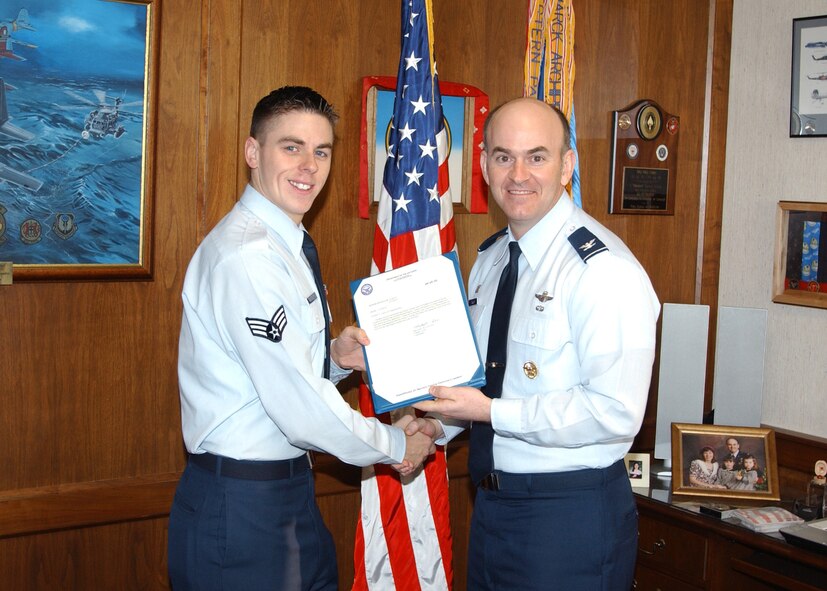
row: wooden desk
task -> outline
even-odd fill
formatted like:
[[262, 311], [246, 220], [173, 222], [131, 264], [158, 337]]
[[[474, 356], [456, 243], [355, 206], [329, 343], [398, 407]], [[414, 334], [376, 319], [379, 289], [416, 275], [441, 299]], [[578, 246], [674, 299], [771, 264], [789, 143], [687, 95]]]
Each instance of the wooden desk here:
[[696, 504], [705, 500], [688, 497], [673, 498], [669, 492], [670, 481], [653, 478], [649, 489], [635, 489], [640, 518], [638, 558], [634, 589], [641, 591], [778, 591], [827, 591], [827, 556], [789, 544], [778, 534], [761, 534], [735, 524], [702, 514], [684, 503]]

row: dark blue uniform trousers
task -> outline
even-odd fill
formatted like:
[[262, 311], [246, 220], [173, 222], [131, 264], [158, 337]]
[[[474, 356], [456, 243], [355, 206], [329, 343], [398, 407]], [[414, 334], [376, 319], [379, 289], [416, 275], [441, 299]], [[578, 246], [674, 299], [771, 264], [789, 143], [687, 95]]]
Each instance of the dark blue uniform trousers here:
[[266, 590], [281, 591], [336, 591], [338, 578], [334, 543], [316, 504], [312, 470], [285, 479], [257, 481], [232, 478], [209, 472], [189, 462], [177, 488], [170, 516], [168, 543], [169, 576], [173, 591], [195, 590], [250, 591]]
[[468, 591], [486, 590], [545, 591], [628, 591], [632, 586], [637, 548], [638, 516], [625, 466], [619, 462], [608, 468], [548, 474], [510, 474], [497, 472], [500, 490], [478, 489], [472, 518], [468, 564]]

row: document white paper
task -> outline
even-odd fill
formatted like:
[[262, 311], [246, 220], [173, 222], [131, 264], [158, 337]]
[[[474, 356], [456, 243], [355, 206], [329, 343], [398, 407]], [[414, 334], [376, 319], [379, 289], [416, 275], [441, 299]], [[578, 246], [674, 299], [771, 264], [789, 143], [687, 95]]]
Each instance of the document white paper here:
[[471, 385], [479, 387], [485, 384], [484, 370], [471, 323], [456, 254], [452, 252], [422, 260], [416, 263], [350, 283], [358, 323], [367, 333], [372, 343], [365, 348], [369, 385], [373, 394], [375, 411], [379, 413], [431, 398], [427, 389], [432, 385]]

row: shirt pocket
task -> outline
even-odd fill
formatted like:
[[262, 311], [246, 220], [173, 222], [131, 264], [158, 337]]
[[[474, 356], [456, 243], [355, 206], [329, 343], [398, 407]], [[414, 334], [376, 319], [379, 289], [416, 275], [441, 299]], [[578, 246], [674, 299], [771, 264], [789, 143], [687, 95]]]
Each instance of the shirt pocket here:
[[522, 348], [529, 349], [539, 349], [547, 355], [552, 355], [562, 349], [571, 339], [567, 321], [555, 322], [553, 312], [549, 311], [542, 318], [535, 315], [516, 315], [512, 319], [511, 339]]

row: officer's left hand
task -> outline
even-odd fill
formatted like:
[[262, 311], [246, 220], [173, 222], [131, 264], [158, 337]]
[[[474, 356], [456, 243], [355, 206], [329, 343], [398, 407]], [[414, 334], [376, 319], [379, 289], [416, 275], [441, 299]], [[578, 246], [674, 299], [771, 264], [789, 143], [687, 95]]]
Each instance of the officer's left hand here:
[[365, 331], [359, 327], [353, 326], [347, 326], [332, 343], [331, 348], [331, 357], [338, 367], [345, 369], [352, 369], [364, 372], [365, 368], [364, 354], [362, 346], [367, 346], [370, 342]]
[[419, 402], [413, 405], [415, 409], [437, 414], [447, 418], [483, 422], [491, 422], [491, 399], [486, 396], [478, 389], [470, 387], [457, 387], [431, 386], [429, 392], [436, 400]]

